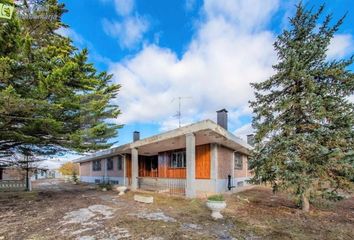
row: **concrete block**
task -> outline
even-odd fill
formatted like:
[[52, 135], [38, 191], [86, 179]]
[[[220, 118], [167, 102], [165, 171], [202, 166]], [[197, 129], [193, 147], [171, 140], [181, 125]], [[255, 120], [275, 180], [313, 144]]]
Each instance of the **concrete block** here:
[[134, 200], [138, 202], [145, 203], [149, 203], [149, 204], [153, 203], [153, 197], [151, 196], [135, 195], [134, 196]]

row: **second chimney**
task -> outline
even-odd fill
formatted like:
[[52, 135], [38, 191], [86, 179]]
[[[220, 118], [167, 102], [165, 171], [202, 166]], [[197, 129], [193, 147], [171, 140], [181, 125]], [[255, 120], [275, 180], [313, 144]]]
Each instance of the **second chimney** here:
[[227, 114], [229, 112], [225, 109], [220, 109], [222, 110], [217, 111], [217, 124], [224, 128], [224, 129], [228, 130], [228, 118]]
[[255, 139], [254, 138], [254, 134], [251, 134], [247, 135], [247, 143], [252, 146], [254, 146]]
[[140, 140], [140, 132], [136, 131], [134, 131], [133, 134], [133, 140], [134, 142]]

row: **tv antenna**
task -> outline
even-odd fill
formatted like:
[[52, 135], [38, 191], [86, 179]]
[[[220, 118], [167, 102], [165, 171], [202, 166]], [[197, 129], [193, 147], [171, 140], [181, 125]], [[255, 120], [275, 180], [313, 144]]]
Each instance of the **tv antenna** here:
[[176, 114], [175, 116], [174, 114], [174, 117], [178, 117], [179, 125], [180, 128], [181, 126], [181, 119], [182, 115], [181, 108], [181, 104], [182, 100], [191, 99], [191, 97], [177, 97], [177, 98], [173, 98], [171, 102], [175, 101], [177, 99], [178, 101], [178, 110]]

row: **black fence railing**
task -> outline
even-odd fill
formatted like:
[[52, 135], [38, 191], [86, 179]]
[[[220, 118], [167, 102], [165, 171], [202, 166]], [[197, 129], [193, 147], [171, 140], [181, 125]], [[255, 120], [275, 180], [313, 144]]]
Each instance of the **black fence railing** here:
[[159, 193], [166, 193], [172, 195], [176, 195], [183, 196], [185, 195], [186, 183], [186, 179], [168, 178], [143, 177], [138, 177], [138, 188], [142, 190], [151, 191]]
[[24, 180], [0, 180], [0, 191], [24, 191], [26, 188], [26, 181]]

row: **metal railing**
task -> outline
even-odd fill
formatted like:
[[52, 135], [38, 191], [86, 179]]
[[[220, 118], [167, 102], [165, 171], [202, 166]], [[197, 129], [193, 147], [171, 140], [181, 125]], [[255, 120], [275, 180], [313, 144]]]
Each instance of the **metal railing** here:
[[183, 196], [185, 195], [186, 183], [186, 179], [168, 178], [145, 177], [144, 177], [138, 177], [138, 188], [142, 190], [153, 191], [153, 192], [162, 193], [166, 193], [172, 195], [178, 195]]
[[26, 181], [24, 180], [0, 180], [0, 191], [22, 191], [26, 189]]

